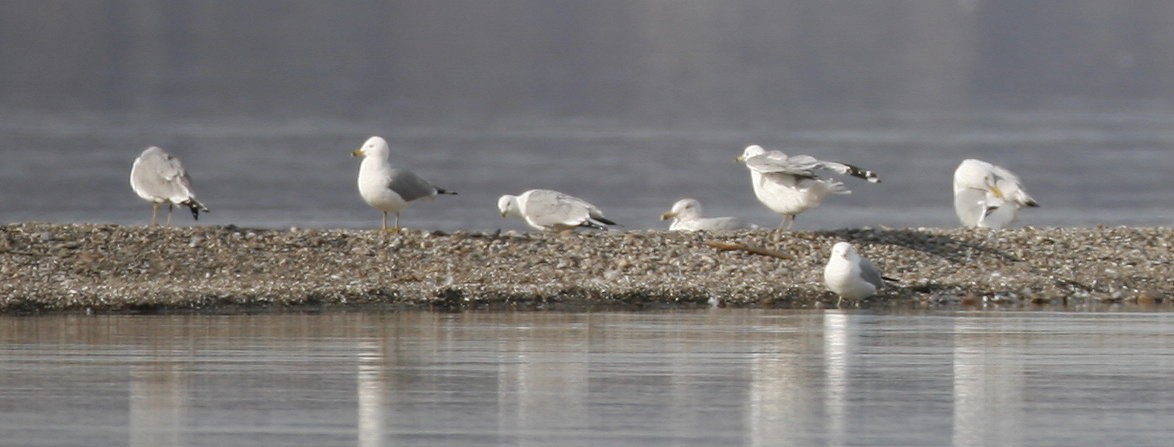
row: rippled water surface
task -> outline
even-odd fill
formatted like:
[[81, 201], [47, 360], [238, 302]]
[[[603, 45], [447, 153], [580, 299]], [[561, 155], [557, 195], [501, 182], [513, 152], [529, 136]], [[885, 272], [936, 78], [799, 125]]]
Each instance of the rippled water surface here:
[[898, 315], [863, 313], [738, 310], [706, 310], [681, 312], [609, 313], [351, 313], [214, 316], [61, 316], [0, 317], [0, 444], [15, 445], [770, 445], [819, 444], [966, 445], [1166, 445], [1174, 434], [1174, 315], [1166, 313], [949, 313]]

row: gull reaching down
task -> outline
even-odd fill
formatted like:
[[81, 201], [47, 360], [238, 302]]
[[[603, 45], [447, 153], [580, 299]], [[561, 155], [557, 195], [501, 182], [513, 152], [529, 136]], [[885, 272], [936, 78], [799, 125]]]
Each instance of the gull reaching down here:
[[371, 136], [362, 147], [353, 151], [351, 156], [362, 157], [357, 184], [361, 196], [367, 204], [383, 213], [382, 229], [389, 232], [387, 222], [389, 213], [395, 213], [395, 226], [390, 231], [398, 232], [400, 228], [399, 223], [400, 212], [419, 200], [431, 199], [440, 194], [454, 195], [458, 193], [434, 186], [409, 170], [393, 167], [389, 161], [389, 148], [387, 142], [379, 136]]
[[586, 227], [606, 230], [606, 225], [616, 225], [616, 223], [606, 218], [597, 207], [586, 201], [557, 191], [540, 189], [532, 189], [517, 195], [504, 195], [499, 198], [498, 207], [502, 216], [522, 219], [533, 228], [548, 231], [559, 231], [572, 230], [579, 227]]
[[832, 194], [850, 194], [849, 190], [839, 181], [819, 177], [815, 172], [821, 169], [860, 178], [873, 183], [880, 183], [879, 179], [874, 172], [852, 165], [838, 162], [822, 161], [807, 155], [788, 156], [777, 150], [767, 151], [758, 145], [752, 145], [745, 148], [743, 153], [737, 160], [744, 163], [750, 171], [753, 189], [758, 200], [771, 210], [783, 216], [780, 229], [789, 229], [797, 215], [811, 208], [817, 207], [825, 196]]
[[210, 212], [208, 208], [197, 200], [193, 191], [190, 178], [179, 159], [155, 146], [151, 146], [145, 150], [134, 160], [130, 177], [131, 186], [135, 193], [142, 198], [152, 203], [153, 208], [151, 226], [157, 225], [157, 214], [159, 205], [166, 202], [168, 206], [167, 224], [172, 225], [172, 211], [175, 204], [189, 207], [194, 219], [198, 220], [199, 211]]
[[953, 184], [955, 212], [962, 224], [968, 227], [1003, 228], [1015, 222], [1020, 207], [1038, 207], [1039, 205], [1025, 190], [1017, 175], [1006, 169], [978, 159], [966, 159], [960, 163], [954, 173]]
[[726, 230], [732, 230], [750, 228], [756, 228], [756, 226], [749, 225], [742, 219], [735, 217], [718, 217], [708, 218], [702, 217], [702, 208], [700, 202], [690, 197], [676, 201], [670, 211], [661, 214], [661, 220], [673, 219], [670, 225], [670, 231]]
[[830, 258], [824, 269], [824, 278], [825, 284], [829, 290], [835, 293], [842, 299], [858, 300], [872, 296], [884, 286], [884, 277], [868, 260], [860, 256], [849, 242], [838, 242], [833, 246]]

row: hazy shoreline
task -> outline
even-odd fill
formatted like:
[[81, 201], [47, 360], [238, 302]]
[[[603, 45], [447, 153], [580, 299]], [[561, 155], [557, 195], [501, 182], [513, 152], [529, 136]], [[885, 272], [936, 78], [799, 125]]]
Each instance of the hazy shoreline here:
[[[967, 229], [862, 229], [781, 233], [765, 230], [699, 234], [657, 231], [583, 232], [578, 234], [429, 232], [412, 229], [395, 235], [366, 230], [272, 230], [225, 227], [180, 228], [79, 224], [20, 223], [0, 226], [0, 313], [58, 311], [133, 312], [330, 309], [437, 309], [603, 307], [807, 307], [836, 306], [836, 299], [822, 284], [822, 268], [834, 241], [849, 240], [888, 275], [902, 279], [863, 303], [842, 303], [846, 306], [920, 307], [995, 304], [1006, 306], [1083, 306], [1120, 302], [1155, 309], [1170, 308], [1174, 285], [1170, 276], [1171, 228], [1021, 228], [998, 231]], [[743, 244], [775, 250], [788, 260], [739, 251], [720, 251], [706, 244], [711, 241]]]

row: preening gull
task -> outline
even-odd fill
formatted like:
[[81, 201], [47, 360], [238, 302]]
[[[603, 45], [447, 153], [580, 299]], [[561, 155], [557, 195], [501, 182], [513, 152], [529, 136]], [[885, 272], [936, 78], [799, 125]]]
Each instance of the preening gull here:
[[179, 159], [155, 146], [145, 149], [134, 161], [130, 177], [131, 186], [136, 194], [153, 205], [151, 225], [157, 225], [157, 213], [159, 205], [166, 202], [168, 206], [167, 224], [172, 225], [172, 211], [175, 204], [189, 207], [194, 219], [198, 220], [199, 211], [210, 212], [208, 208], [197, 200], [193, 191], [190, 178]]
[[364, 157], [360, 167], [357, 183], [360, 194], [367, 204], [383, 213], [382, 230], [388, 231], [388, 213], [395, 213], [395, 227], [389, 231], [399, 231], [399, 213], [417, 201], [432, 198], [439, 194], [455, 195], [457, 193], [434, 186], [409, 170], [393, 167], [389, 161], [389, 148], [387, 142], [379, 136], [371, 136], [362, 147], [353, 151], [351, 156]]
[[1002, 228], [1012, 224], [1017, 217], [1020, 206], [1038, 207], [1039, 205], [1024, 189], [1018, 177], [1007, 169], [976, 159], [966, 159], [960, 163], [955, 171], [953, 180], [954, 202], [955, 211], [962, 224], [968, 227]]
[[708, 218], [702, 217], [702, 208], [700, 202], [691, 198], [684, 198], [675, 203], [670, 211], [661, 214], [662, 221], [672, 219], [669, 230], [675, 231], [720, 230], [730, 230], [750, 228], [756, 228], [752, 225], [748, 225], [744, 220], [734, 217], [718, 217]]
[[532, 189], [517, 195], [504, 195], [499, 198], [498, 207], [502, 217], [513, 217], [522, 219], [535, 229], [551, 231], [561, 231], [584, 227], [603, 229], [608, 225], [616, 225], [616, 223], [606, 218], [597, 207], [586, 201], [557, 191], [541, 189]]
[[831, 254], [824, 271], [824, 280], [828, 289], [836, 294], [842, 299], [858, 300], [872, 296], [884, 286], [884, 278], [878, 270], [866, 259], [860, 256], [849, 242], [838, 242], [833, 246]]
[[796, 216], [808, 209], [818, 206], [823, 198], [830, 194], [850, 194], [849, 190], [839, 181], [822, 178], [816, 175], [816, 170], [821, 169], [861, 178], [873, 183], [879, 183], [879, 179], [874, 172], [855, 166], [838, 162], [822, 161], [807, 155], [788, 156], [777, 150], [767, 151], [758, 145], [749, 145], [737, 160], [746, 164], [751, 174], [752, 185], [756, 196], [765, 206], [782, 216], [781, 229], [790, 228]]

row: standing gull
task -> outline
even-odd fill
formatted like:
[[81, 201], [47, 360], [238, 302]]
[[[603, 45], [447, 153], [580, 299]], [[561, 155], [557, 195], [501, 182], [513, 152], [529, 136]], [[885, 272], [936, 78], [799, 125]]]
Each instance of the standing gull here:
[[400, 229], [399, 222], [400, 212], [418, 200], [431, 199], [439, 194], [455, 195], [456, 193], [432, 185], [412, 172], [405, 169], [393, 167], [388, 160], [389, 148], [385, 140], [378, 136], [371, 136], [362, 147], [353, 151], [351, 156], [364, 157], [360, 167], [357, 183], [360, 194], [368, 205], [383, 212], [382, 229], [388, 231], [388, 213], [394, 212], [396, 217], [394, 229], [389, 230], [397, 233]]
[[884, 286], [884, 278], [878, 270], [866, 259], [860, 256], [849, 242], [838, 242], [833, 246], [831, 254], [824, 271], [824, 280], [828, 289], [836, 294], [842, 299], [858, 300], [872, 296]]
[[159, 205], [166, 202], [168, 206], [167, 224], [172, 225], [172, 212], [174, 205], [182, 205], [190, 208], [193, 218], [198, 220], [199, 211], [210, 212], [208, 208], [197, 200], [192, 190], [190, 178], [179, 159], [157, 147], [151, 146], [142, 152], [134, 161], [130, 177], [131, 186], [135, 193], [142, 198], [152, 203], [153, 208], [151, 226], [157, 225], [157, 213]]
[[616, 223], [606, 218], [597, 207], [586, 201], [557, 191], [540, 189], [531, 189], [517, 196], [511, 195], [504, 195], [499, 198], [498, 207], [502, 216], [520, 218], [535, 229], [551, 231], [563, 231], [583, 227], [606, 229], [606, 225], [616, 225]]
[[823, 198], [830, 194], [850, 194], [849, 190], [839, 181], [821, 178], [814, 173], [818, 169], [827, 170], [860, 178], [873, 183], [880, 183], [874, 172], [844, 163], [817, 160], [813, 157], [806, 155], [788, 156], [777, 150], [767, 151], [758, 145], [749, 145], [737, 160], [744, 163], [750, 171], [753, 189], [757, 198], [768, 208], [782, 216], [781, 229], [789, 229], [797, 215], [811, 208], [818, 206]]
[[956, 214], [965, 227], [1003, 228], [1011, 224], [1016, 219], [1020, 207], [1038, 207], [1039, 205], [1024, 189], [1018, 177], [1011, 171], [984, 161], [973, 159], [966, 159], [958, 165], [953, 177], [954, 205]]
[[675, 231], [720, 230], [732, 230], [750, 228], [755, 228], [739, 218], [733, 217], [720, 217], [708, 218], [702, 217], [702, 208], [700, 202], [690, 197], [676, 201], [670, 211], [661, 214], [661, 220], [673, 219], [669, 229]]

